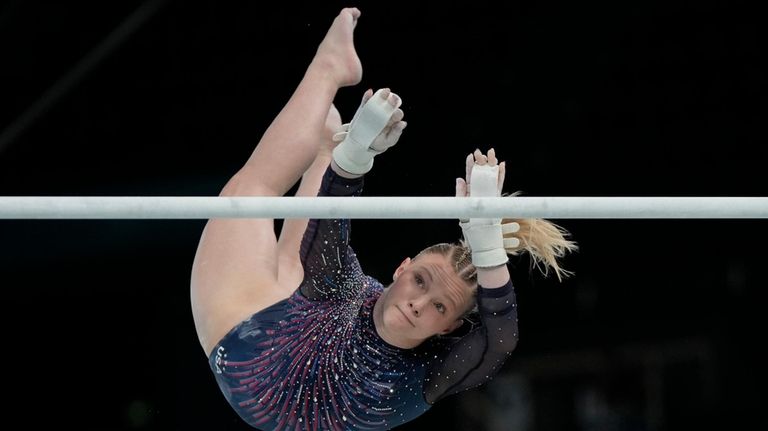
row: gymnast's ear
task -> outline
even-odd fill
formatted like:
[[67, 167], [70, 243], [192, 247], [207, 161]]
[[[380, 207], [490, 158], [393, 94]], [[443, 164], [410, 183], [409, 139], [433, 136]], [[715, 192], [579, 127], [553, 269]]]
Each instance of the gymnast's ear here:
[[402, 272], [409, 266], [411, 262], [411, 258], [410, 257], [406, 257], [402, 263], [400, 265], [395, 271], [393, 275], [393, 280], [397, 280], [397, 279]]

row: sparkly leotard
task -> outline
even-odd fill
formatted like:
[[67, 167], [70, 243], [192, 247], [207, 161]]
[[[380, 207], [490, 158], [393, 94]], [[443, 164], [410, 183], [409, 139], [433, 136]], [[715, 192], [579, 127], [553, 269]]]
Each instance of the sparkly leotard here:
[[[303, 282], [292, 296], [258, 312], [231, 330], [212, 351], [209, 362], [221, 390], [236, 412], [249, 424], [260, 429], [332, 430], [353, 429], [389, 429], [411, 420], [420, 415], [441, 398], [484, 383], [496, 373], [517, 342], [517, 318], [515, 296], [511, 283], [496, 289], [478, 288], [477, 297], [482, 324], [456, 341], [431, 339], [414, 349], [401, 349], [388, 344], [376, 332], [372, 315], [374, 304], [384, 289], [381, 283], [364, 274], [353, 251], [349, 246], [350, 221], [346, 219], [310, 220], [301, 245], [301, 259], [305, 273]], [[359, 196], [362, 191], [362, 179], [348, 179], [338, 176], [329, 167], [324, 176], [319, 196]]]

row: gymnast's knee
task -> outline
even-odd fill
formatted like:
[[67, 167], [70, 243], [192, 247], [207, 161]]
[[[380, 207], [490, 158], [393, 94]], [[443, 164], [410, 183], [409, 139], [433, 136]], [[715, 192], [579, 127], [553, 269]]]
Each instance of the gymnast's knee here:
[[255, 173], [245, 170], [241, 170], [232, 177], [230, 179], [221, 190], [219, 196], [223, 197], [246, 196], [282, 196], [282, 194], [262, 178]]

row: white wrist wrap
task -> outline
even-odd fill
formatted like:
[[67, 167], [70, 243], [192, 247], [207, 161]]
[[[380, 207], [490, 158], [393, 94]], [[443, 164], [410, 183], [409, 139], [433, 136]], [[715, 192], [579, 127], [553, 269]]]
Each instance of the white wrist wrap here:
[[347, 135], [347, 137], [341, 144], [334, 148], [333, 153], [333, 157], [338, 166], [347, 172], [361, 175], [370, 171], [373, 165], [373, 158], [376, 154], [365, 148], [358, 142], [350, 138], [351, 135]]
[[346, 134], [343, 140], [333, 151], [333, 157], [338, 166], [349, 173], [361, 175], [371, 170], [374, 156], [383, 152], [387, 147], [380, 151], [371, 147], [378, 135], [383, 131], [396, 109], [387, 100], [382, 98], [380, 93], [384, 90], [379, 90], [364, 104], [359, 108], [350, 124], [346, 128]]
[[[475, 218], [460, 223], [463, 233], [472, 253], [472, 259], [474, 266], [482, 268], [499, 266], [508, 263], [508, 257], [504, 247], [504, 243], [501, 219], [481, 218]], [[499, 166], [475, 165], [472, 169], [471, 175], [470, 192], [470, 197], [499, 197], [498, 182]]]
[[500, 223], [484, 225], [480, 224], [472, 224], [475, 219], [471, 219], [468, 223], [460, 223], [465, 238], [469, 245], [472, 255], [472, 259], [474, 266], [482, 268], [489, 267], [493, 267], [505, 264], [508, 260], [507, 254], [504, 248], [504, 241], [502, 235], [502, 227]]

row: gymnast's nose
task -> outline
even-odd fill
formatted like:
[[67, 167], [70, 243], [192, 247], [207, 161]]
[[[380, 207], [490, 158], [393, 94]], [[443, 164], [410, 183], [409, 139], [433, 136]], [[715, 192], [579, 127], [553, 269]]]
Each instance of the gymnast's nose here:
[[417, 301], [411, 301], [407, 304], [416, 317], [419, 317], [421, 312], [420, 311], [421, 308]]

